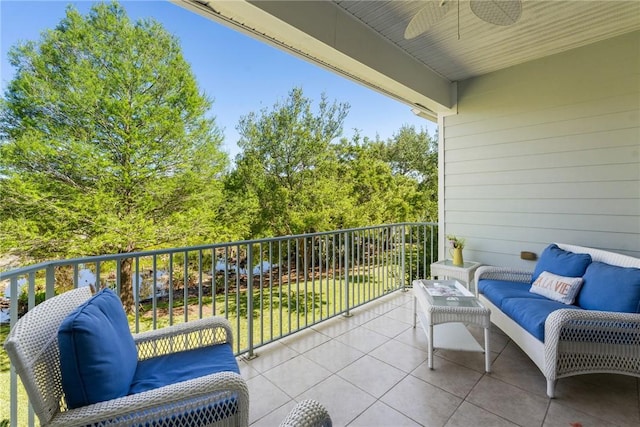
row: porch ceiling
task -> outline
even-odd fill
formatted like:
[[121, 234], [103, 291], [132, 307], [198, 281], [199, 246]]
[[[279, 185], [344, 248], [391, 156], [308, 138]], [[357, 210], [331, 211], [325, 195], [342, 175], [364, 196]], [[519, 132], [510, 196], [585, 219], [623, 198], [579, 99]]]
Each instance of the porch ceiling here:
[[410, 40], [404, 38], [405, 29], [411, 20], [430, 0], [405, 1], [397, 0], [252, 1], [172, 0], [177, 3], [202, 15], [228, 24], [413, 106], [434, 117], [437, 112], [445, 113], [455, 108], [455, 82], [561, 52], [640, 29], [640, 1], [605, 0], [597, 1], [574, 0], [560, 1], [522, 0], [522, 17], [515, 25], [504, 27], [488, 24], [472, 14], [468, 0], [456, 2], [443, 18], [424, 33]]

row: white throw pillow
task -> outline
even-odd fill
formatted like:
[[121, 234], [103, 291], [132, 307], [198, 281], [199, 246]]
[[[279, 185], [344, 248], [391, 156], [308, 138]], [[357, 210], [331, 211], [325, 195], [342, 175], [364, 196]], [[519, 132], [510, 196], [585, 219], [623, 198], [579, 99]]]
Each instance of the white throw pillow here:
[[545, 271], [544, 270], [533, 283], [530, 289], [530, 292], [535, 293], [565, 304], [573, 304], [583, 282], [583, 277], [569, 277], [559, 276]]

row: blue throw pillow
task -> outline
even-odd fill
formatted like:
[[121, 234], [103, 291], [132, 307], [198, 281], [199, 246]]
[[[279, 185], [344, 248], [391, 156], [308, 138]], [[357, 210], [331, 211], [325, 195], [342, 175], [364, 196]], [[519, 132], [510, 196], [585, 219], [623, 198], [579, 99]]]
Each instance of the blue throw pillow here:
[[112, 290], [105, 289], [95, 295], [64, 319], [58, 331], [58, 341], [63, 388], [67, 405], [71, 409], [127, 395], [137, 366], [137, 350], [130, 331], [128, 321], [119, 298]]
[[632, 313], [640, 313], [640, 268], [621, 267], [599, 262], [593, 262], [588, 268], [583, 277], [584, 282], [576, 301], [579, 306], [585, 309]]
[[570, 277], [579, 277], [583, 276], [588, 266], [592, 261], [590, 254], [582, 254], [574, 253], [561, 249], [555, 244], [550, 244], [543, 252], [534, 270], [530, 284], [533, 284], [541, 273], [545, 271], [561, 276]]

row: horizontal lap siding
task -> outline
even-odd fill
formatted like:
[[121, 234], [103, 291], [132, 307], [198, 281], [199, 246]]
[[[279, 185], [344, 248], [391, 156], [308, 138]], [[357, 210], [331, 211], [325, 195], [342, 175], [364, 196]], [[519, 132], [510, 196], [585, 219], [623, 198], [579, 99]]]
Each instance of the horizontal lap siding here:
[[458, 115], [444, 117], [443, 135], [444, 145], [444, 222], [446, 231], [466, 238], [465, 258], [489, 264], [508, 265], [532, 269], [533, 263], [519, 259], [520, 250], [540, 253], [549, 242], [556, 241], [597, 247], [640, 257], [640, 33], [637, 32], [458, 83]]

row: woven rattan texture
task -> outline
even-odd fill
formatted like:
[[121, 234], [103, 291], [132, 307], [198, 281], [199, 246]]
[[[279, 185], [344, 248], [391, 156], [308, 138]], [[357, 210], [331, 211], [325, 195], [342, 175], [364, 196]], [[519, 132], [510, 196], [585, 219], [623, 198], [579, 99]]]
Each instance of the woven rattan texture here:
[[532, 272], [523, 270], [511, 269], [503, 267], [487, 266], [481, 266], [476, 271], [474, 280], [476, 284], [476, 291], [478, 287], [478, 280], [481, 279], [499, 280], [526, 283], [528, 284], [531, 282]]
[[550, 380], [573, 375], [602, 372], [619, 373], [640, 376], [640, 315], [636, 314], [565, 309], [550, 313], [545, 323], [545, 376]]
[[487, 328], [490, 327], [490, 312], [487, 308], [481, 307], [447, 307], [430, 305], [427, 310], [427, 318], [430, 324], [436, 325], [437, 324], [452, 322], [459, 322], [471, 324], [474, 324], [483, 328]]
[[5, 348], [29, 396], [34, 411], [43, 425], [48, 423], [64, 404], [62, 386], [57, 339], [58, 328], [64, 318], [78, 306], [91, 297], [90, 288], [81, 288], [67, 293], [64, 298], [56, 297], [45, 301], [28, 312], [18, 321], [11, 331], [5, 343]]
[[328, 412], [320, 403], [314, 400], [305, 400], [298, 403], [282, 422], [279, 427], [332, 427], [332, 421]]
[[134, 335], [134, 340], [136, 344], [138, 352], [138, 359], [143, 360], [180, 351], [190, 350], [211, 345], [226, 343], [233, 345], [233, 335], [229, 324], [224, 318], [218, 317], [210, 317], [172, 326], [170, 330], [160, 329]]

